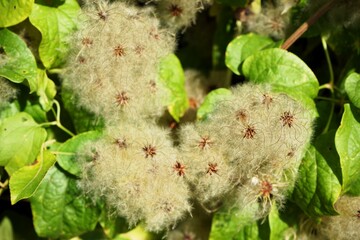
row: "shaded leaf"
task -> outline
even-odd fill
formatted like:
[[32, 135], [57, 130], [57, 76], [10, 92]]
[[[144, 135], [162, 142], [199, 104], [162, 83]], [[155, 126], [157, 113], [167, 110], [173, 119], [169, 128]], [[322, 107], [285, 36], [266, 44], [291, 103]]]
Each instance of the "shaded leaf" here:
[[205, 98], [202, 104], [199, 108], [197, 112], [197, 118], [203, 120], [207, 118], [207, 115], [211, 113], [214, 109], [218, 103], [220, 101], [225, 99], [226, 97], [232, 95], [231, 90], [223, 88], [219, 88], [210, 92]]
[[239, 73], [241, 63], [248, 57], [266, 47], [274, 43], [272, 39], [264, 36], [257, 35], [253, 33], [250, 33], [245, 35], [241, 35], [237, 37], [229, 43], [226, 50], [225, 63], [228, 68], [233, 72], [238, 75], [240, 75], [240, 71]]
[[296, 237], [296, 229], [292, 227], [294, 226], [299, 219], [298, 218], [298, 217], [300, 213], [299, 212], [295, 212], [293, 208], [286, 208], [284, 212], [279, 212], [279, 211], [276, 205], [272, 205], [271, 210], [268, 216], [270, 231], [270, 240], [287, 239], [295, 239]]
[[11, 197], [11, 203], [14, 204], [20, 200], [31, 197], [38, 187], [40, 183], [49, 169], [54, 164], [56, 160], [55, 155], [47, 151], [45, 151], [39, 155], [36, 163], [32, 165], [23, 167], [18, 170], [11, 176], [9, 185], [10, 189]]
[[76, 0], [67, 0], [63, 1], [52, 1], [54, 6], [49, 6], [38, 4], [34, 4], [34, 8], [29, 18], [31, 23], [41, 32], [42, 38], [39, 48], [39, 52], [40, 58], [45, 67], [49, 69], [61, 66], [66, 60], [69, 48], [69, 40], [70, 36], [76, 29], [77, 25], [76, 20], [78, 16], [80, 9], [79, 5]]
[[94, 206], [91, 200], [84, 197], [78, 188], [76, 179], [62, 171], [58, 167], [54, 166], [49, 170], [41, 184], [31, 199], [31, 207], [33, 215], [35, 229], [38, 235], [42, 237], [55, 238], [64, 238], [68, 239], [94, 229], [99, 218], [100, 210], [98, 207]]
[[86, 109], [76, 104], [78, 101], [74, 95], [68, 90], [66, 89], [62, 89], [61, 95], [63, 103], [65, 108], [69, 114], [74, 125], [74, 127], [77, 133], [87, 132], [88, 131], [95, 130], [99, 130], [104, 128], [104, 120], [102, 117], [90, 112]]
[[356, 73], [351, 73], [345, 80], [345, 90], [351, 102], [358, 108], [360, 108], [360, 74]]
[[37, 76], [37, 67], [35, 58], [30, 50], [25, 43], [19, 36], [12, 32], [7, 29], [2, 29], [0, 32], [0, 76], [4, 77], [15, 83], [20, 83], [24, 81], [24, 80], [28, 80], [31, 85], [32, 82], [36, 82]]
[[171, 116], [178, 122], [180, 118], [184, 115], [189, 106], [189, 104], [185, 88], [185, 79], [183, 70], [180, 62], [174, 54], [171, 54], [161, 60], [160, 65], [159, 74], [160, 80], [165, 87], [170, 92], [170, 96], [167, 102], [168, 110]]
[[333, 131], [320, 136], [316, 139], [315, 144], [309, 147], [305, 155], [299, 168], [299, 172], [297, 184], [295, 186], [292, 198], [303, 211], [310, 216], [315, 217], [326, 215], [337, 215], [334, 205], [340, 195], [341, 190], [341, 186], [337, 170], [334, 168], [339, 160], [339, 158], [336, 152], [333, 140], [334, 138], [334, 133]]
[[4, 120], [1, 126], [0, 133], [0, 165], [5, 167], [6, 171], [11, 175], [17, 170], [29, 164], [33, 163], [35, 159], [39, 153], [42, 145], [46, 138], [47, 134], [45, 130], [33, 120], [31, 116], [26, 113], [22, 112]]
[[16, 239], [14, 237], [13, 231], [12, 224], [9, 218], [5, 216], [6, 217], [3, 217], [0, 223], [0, 235], [2, 240], [12, 240]]
[[81, 170], [81, 168], [77, 159], [78, 155], [77, 156], [77, 151], [87, 143], [94, 140], [98, 139], [101, 134], [100, 132], [92, 131], [93, 132], [88, 132], [82, 133], [71, 138], [61, 145], [57, 150], [57, 152], [59, 152], [57, 156], [57, 161], [60, 166], [65, 170], [70, 173], [76, 176], [80, 176]]
[[0, 0], [0, 11], [1, 15], [0, 22], [0, 27], [7, 27], [18, 24], [19, 23], [26, 19], [30, 14], [32, 10], [32, 8], [34, 4], [34, 0]]
[[360, 195], [360, 128], [360, 110], [350, 106], [349, 104], [345, 104], [344, 108], [345, 108], [341, 122], [341, 124], [336, 133], [335, 140], [337, 150], [340, 156], [340, 160], [342, 175], [343, 193], [348, 193], [354, 195]]
[[226, 49], [229, 43], [232, 39], [234, 35], [236, 24], [231, 7], [223, 6], [219, 8], [217, 15], [217, 19], [216, 30], [213, 37], [212, 58], [212, 65], [213, 69], [226, 69], [225, 63], [226, 55]]
[[228, 5], [235, 7], [245, 7], [248, 1], [246, 0], [217, 0], [215, 1], [221, 4]]

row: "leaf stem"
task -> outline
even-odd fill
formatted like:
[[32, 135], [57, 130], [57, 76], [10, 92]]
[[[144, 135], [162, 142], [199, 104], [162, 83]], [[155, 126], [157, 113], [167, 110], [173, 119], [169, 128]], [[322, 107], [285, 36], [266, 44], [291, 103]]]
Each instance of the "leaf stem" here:
[[281, 48], [286, 50], [299, 38], [308, 30], [310, 26], [311, 26], [322, 16], [334, 6], [336, 2], [336, 0], [331, 0], [325, 4], [314, 14], [305, 22], [285, 41], [281, 47]]
[[322, 133], [326, 133], [329, 129], [333, 116], [335, 106], [335, 102], [334, 89], [334, 74], [332, 65], [330, 57], [328, 50], [326, 39], [326, 37], [322, 35], [321, 38], [321, 40], [326, 58], [329, 70], [329, 79], [330, 77], [329, 83], [325, 84], [327, 87], [331, 92], [331, 99], [333, 99], [333, 101], [331, 101], [331, 105], [330, 114], [326, 125]]

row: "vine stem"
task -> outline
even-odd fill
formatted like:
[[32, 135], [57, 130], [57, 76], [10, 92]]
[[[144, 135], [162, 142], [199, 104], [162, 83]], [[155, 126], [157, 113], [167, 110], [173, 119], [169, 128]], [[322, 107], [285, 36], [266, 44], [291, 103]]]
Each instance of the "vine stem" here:
[[327, 132], [330, 126], [332, 119], [334, 111], [335, 105], [334, 88], [334, 75], [330, 57], [327, 46], [326, 37], [322, 35], [321, 40], [325, 55], [329, 70], [329, 77], [330, 79], [328, 84], [325, 84], [327, 87], [331, 92], [331, 99], [334, 101], [331, 101], [331, 105], [330, 114], [326, 125], [322, 133], [324, 133], [323, 134]]
[[8, 188], [9, 183], [9, 179], [6, 179], [5, 182], [0, 182], [0, 196], [4, 190]]
[[286, 50], [299, 38], [308, 30], [310, 26], [311, 26], [322, 16], [334, 6], [336, 2], [336, 0], [331, 0], [325, 4], [314, 14], [296, 30], [283, 44], [281, 47], [282, 49]]
[[68, 134], [72, 137], [73, 137], [76, 135], [62, 125], [60, 121], [60, 116], [61, 110], [60, 105], [58, 101], [54, 99], [54, 104], [56, 105], [56, 109], [57, 111], [53, 110], [55, 109], [53, 107], [52, 110], [55, 116], [56, 120], [54, 121], [41, 124], [41, 126], [55, 125], [56, 126]]

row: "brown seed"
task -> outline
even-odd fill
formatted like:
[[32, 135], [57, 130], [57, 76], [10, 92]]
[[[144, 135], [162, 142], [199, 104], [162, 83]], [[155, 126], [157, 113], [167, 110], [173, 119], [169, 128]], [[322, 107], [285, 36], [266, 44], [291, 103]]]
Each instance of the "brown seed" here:
[[125, 48], [123, 46], [119, 45], [115, 47], [114, 50], [114, 55], [117, 57], [121, 57], [125, 55]]
[[185, 174], [185, 169], [186, 169], [185, 165], [181, 164], [180, 162], [176, 161], [175, 166], [174, 164], [173, 168], [177, 173], [179, 176], [184, 176]]
[[209, 146], [213, 143], [210, 139], [209, 136], [204, 136], [203, 138], [202, 136], [199, 142], [198, 147], [202, 149], [203, 150], [208, 147], [211, 147]]
[[250, 125], [246, 125], [248, 126], [244, 129], [244, 133], [243, 138], [249, 139], [253, 139], [256, 133], [256, 128], [255, 130], [254, 126]]
[[171, 4], [173, 5], [170, 5], [169, 10], [171, 15], [175, 17], [179, 17], [182, 14], [183, 10], [182, 8], [175, 4]]
[[268, 199], [272, 196], [271, 193], [273, 189], [271, 183], [265, 180], [261, 182], [261, 192], [262, 198], [264, 198]]
[[108, 14], [104, 11], [100, 10], [97, 14], [100, 19], [104, 21], [106, 21], [108, 17]]
[[83, 43], [81, 44], [87, 47], [89, 47], [93, 44], [93, 40], [88, 37], [84, 37], [81, 42]]
[[266, 105], [266, 106], [268, 109], [270, 105], [273, 101], [273, 98], [269, 95], [267, 94], [263, 94], [263, 97], [262, 104]]
[[242, 109], [240, 111], [239, 109], [236, 113], [236, 120], [241, 121], [243, 123], [247, 122], [248, 118], [248, 113], [247, 115], [246, 110]]
[[119, 139], [115, 139], [114, 143], [121, 149], [127, 148], [127, 146], [126, 139], [122, 138], [124, 139], [117, 138]]
[[128, 102], [130, 99], [127, 94], [126, 92], [122, 91], [123, 92], [118, 92], [115, 98], [116, 98], [116, 102], [117, 106], [124, 106], [128, 104]]
[[139, 45], [137, 45], [134, 50], [137, 55], [141, 55], [143, 53], [144, 49], [145, 48]]
[[142, 150], [143, 150], [145, 154], [145, 158], [148, 158], [149, 156], [153, 158], [156, 154], [156, 147], [151, 145], [151, 144], [148, 145], [143, 147]]
[[217, 163], [208, 163], [208, 168], [206, 172], [208, 174], [211, 176], [213, 174], [217, 174], [218, 170], [217, 167]]
[[290, 129], [293, 125], [294, 119], [294, 115], [291, 114], [290, 111], [287, 111], [285, 112], [281, 115], [280, 120], [282, 121], [282, 125], [285, 126], [287, 125]]

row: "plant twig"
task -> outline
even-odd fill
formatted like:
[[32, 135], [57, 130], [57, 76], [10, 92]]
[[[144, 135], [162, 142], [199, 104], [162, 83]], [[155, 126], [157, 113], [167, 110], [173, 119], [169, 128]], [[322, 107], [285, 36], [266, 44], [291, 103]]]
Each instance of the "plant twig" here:
[[334, 6], [336, 2], [336, 0], [331, 0], [325, 4], [313, 15], [295, 31], [283, 44], [281, 47], [281, 48], [286, 50], [299, 38], [308, 30], [310, 26], [311, 26], [322, 16]]

